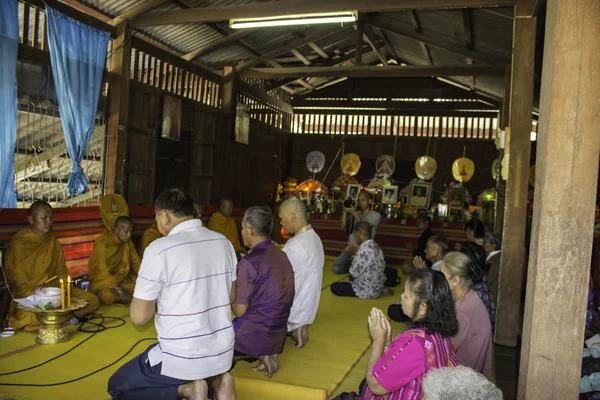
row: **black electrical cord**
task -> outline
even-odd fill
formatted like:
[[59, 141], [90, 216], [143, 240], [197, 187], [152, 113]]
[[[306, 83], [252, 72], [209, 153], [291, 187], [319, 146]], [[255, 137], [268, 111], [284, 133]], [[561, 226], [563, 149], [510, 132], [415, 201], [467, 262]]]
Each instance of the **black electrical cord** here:
[[[86, 318], [82, 320], [77, 330], [84, 333], [91, 333], [91, 335], [68, 350], [63, 353], [37, 365], [19, 370], [4, 373], [0, 373], [0, 377], [19, 373], [35, 369], [47, 364], [69, 353], [92, 338], [98, 333], [103, 331], [120, 327], [125, 324], [125, 320], [121, 318], [104, 316], [96, 314], [89, 314]], [[37, 387], [44, 387], [57, 386], [75, 382], [86, 378], [113, 366], [127, 356], [139, 343], [152, 340], [156, 341], [155, 337], [151, 338], [146, 338], [138, 340], [126, 353], [113, 362], [103, 367], [85, 375], [77, 378], [62, 382], [45, 384], [5, 383], [0, 382], [0, 386], [14, 386]], [[107, 326], [103, 323], [108, 319], [120, 321], [119, 325]], [[97, 327], [92, 330], [84, 328], [85, 323]], [[100, 319], [99, 323], [92, 321], [96, 319]]]

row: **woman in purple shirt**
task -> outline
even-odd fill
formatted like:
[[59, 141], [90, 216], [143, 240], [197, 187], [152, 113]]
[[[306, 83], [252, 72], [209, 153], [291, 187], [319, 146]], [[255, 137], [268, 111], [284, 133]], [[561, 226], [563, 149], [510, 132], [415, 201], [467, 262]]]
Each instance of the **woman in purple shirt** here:
[[404, 332], [392, 340], [390, 324], [381, 310], [373, 308], [368, 319], [370, 333], [373, 340], [371, 353], [368, 363], [366, 377], [366, 385], [361, 385], [361, 395], [354, 393], [345, 393], [337, 397], [338, 400], [419, 400], [423, 397], [422, 388], [423, 377], [431, 369], [458, 365], [451, 339], [459, 329], [451, 292], [447, 282], [442, 273], [428, 269], [420, 269], [408, 277], [402, 297], [403, 312], [414, 320], [413, 329]]

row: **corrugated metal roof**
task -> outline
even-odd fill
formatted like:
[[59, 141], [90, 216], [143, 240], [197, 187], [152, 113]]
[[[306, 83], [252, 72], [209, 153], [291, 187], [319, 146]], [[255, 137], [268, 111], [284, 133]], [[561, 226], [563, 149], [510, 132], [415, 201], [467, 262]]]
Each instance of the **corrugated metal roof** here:
[[[245, 45], [238, 43], [229, 45], [202, 56], [199, 61], [219, 69], [226, 65], [234, 65], [256, 56], [256, 52], [267, 53], [297, 39], [298, 33], [307, 34], [326, 27], [320, 26], [297, 26], [295, 27], [267, 28], [257, 30], [243, 39]], [[473, 50], [502, 62], [509, 63], [512, 51], [512, 8], [496, 8], [492, 10], [474, 9], [470, 11], [472, 28]], [[223, 30], [228, 30], [225, 23], [220, 23], [221, 28], [212, 24], [188, 24], [145, 27], [140, 30], [157, 41], [170, 47], [175, 51], [184, 54], [205, 46], [223, 37]], [[465, 46], [463, 10], [418, 10], [415, 14], [423, 34], [459, 46]], [[427, 60], [418, 41], [387, 32], [386, 36], [402, 62], [417, 65], [427, 65]], [[343, 51], [354, 48], [355, 38], [355, 31], [352, 23], [336, 33], [315, 41], [318, 46], [330, 55], [338, 49]], [[195, 8], [237, 5], [260, 2], [255, 0], [174, 0], [152, 11], [153, 12], [181, 9], [182, 5]], [[112, 17], [120, 15], [143, 3], [144, 0], [79, 0]], [[503, 79], [499, 77], [477, 77], [476, 88], [496, 97], [503, 95]], [[434, 64], [466, 64], [466, 58], [429, 45], [430, 53]], [[398, 11], [384, 14], [386, 18], [392, 18], [393, 23], [405, 29], [416, 30], [411, 11]], [[304, 55], [316, 57], [317, 53], [309, 45], [296, 49]], [[330, 81], [326, 77], [310, 80], [312, 85], [318, 86]], [[365, 57], [365, 64], [378, 62], [376, 55], [372, 53]], [[455, 78], [456, 81], [468, 86], [471, 78]], [[295, 60], [291, 53], [280, 55], [291, 60]], [[318, 64], [325, 60], [318, 58], [312, 62]], [[297, 60], [290, 65], [302, 65], [301, 61]], [[259, 1], [267, 6], [268, 2]]]

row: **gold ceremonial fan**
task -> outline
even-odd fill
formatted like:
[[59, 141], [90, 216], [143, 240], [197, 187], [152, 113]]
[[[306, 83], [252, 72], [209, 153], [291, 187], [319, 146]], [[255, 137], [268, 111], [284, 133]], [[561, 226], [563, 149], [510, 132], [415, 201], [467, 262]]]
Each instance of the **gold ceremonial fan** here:
[[117, 194], [108, 194], [103, 197], [100, 204], [100, 209], [102, 220], [104, 224], [108, 229], [112, 229], [116, 220], [119, 216], [129, 216], [128, 204], [125, 199], [121, 196]]
[[355, 176], [359, 171], [361, 166], [361, 162], [359, 156], [353, 153], [348, 153], [343, 156], [341, 161], [341, 165], [342, 173], [351, 176]]
[[452, 170], [453, 176], [458, 182], [465, 183], [471, 180], [473, 176], [475, 170], [475, 166], [473, 161], [465, 157], [456, 159], [452, 166]]
[[428, 156], [422, 156], [417, 159], [415, 166], [415, 170], [417, 177], [421, 179], [426, 181], [432, 179], [436, 172], [437, 168], [437, 164], [436, 160], [432, 157]]

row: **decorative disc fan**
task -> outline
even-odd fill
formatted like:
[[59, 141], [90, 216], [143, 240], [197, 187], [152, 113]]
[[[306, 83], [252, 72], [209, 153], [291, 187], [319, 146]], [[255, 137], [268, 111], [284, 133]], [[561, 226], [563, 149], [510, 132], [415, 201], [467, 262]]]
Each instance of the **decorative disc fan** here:
[[101, 201], [100, 206], [101, 217], [104, 224], [108, 229], [112, 229], [117, 218], [121, 216], [129, 216], [128, 204], [123, 197], [117, 194], [108, 194], [103, 197]]
[[323, 153], [319, 151], [312, 151], [307, 155], [306, 159], [306, 163], [307, 167], [311, 173], [315, 174], [321, 172], [325, 165], [325, 157]]
[[341, 164], [342, 173], [351, 176], [355, 176], [359, 171], [361, 166], [361, 162], [359, 156], [353, 153], [347, 153], [342, 157]]
[[473, 176], [475, 169], [474, 163], [471, 159], [464, 157], [456, 159], [452, 166], [452, 170], [453, 176], [458, 182], [465, 183], [469, 181]]
[[437, 170], [437, 164], [436, 160], [432, 157], [428, 156], [422, 156], [417, 159], [415, 166], [415, 170], [417, 177], [426, 181], [432, 179], [435, 174]]

